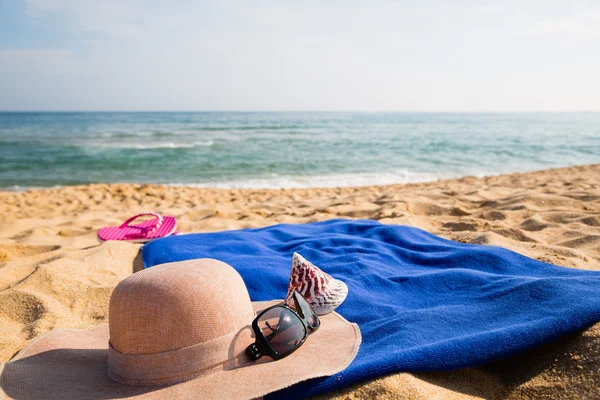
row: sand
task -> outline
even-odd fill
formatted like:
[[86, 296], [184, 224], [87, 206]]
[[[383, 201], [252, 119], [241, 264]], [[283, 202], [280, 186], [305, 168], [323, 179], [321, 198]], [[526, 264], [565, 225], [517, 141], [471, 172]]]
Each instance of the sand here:
[[[8, 360], [32, 339], [53, 328], [88, 328], [107, 321], [107, 305], [111, 291], [118, 282], [141, 268], [138, 244], [111, 242], [99, 245], [95, 232], [103, 226], [119, 224], [129, 216], [142, 211], [155, 211], [175, 216], [181, 232], [201, 232], [264, 226], [282, 222], [304, 222], [324, 220], [336, 217], [376, 219], [383, 223], [412, 225], [456, 241], [502, 246], [536, 259], [573, 268], [600, 270], [600, 164], [527, 173], [480, 178], [467, 177], [461, 179], [419, 184], [350, 188], [271, 190], [228, 190], [129, 184], [101, 184], [29, 191], [22, 193], [0, 192], [0, 361]], [[396, 374], [326, 396], [337, 398], [485, 399], [600, 398], [600, 323], [591, 328], [529, 352], [482, 367], [441, 373]]]

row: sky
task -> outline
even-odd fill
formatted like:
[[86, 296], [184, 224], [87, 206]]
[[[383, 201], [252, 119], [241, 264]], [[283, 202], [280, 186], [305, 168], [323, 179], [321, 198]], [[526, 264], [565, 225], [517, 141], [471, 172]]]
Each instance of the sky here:
[[444, 1], [314, 0], [290, 1], [233, 0], [205, 1], [106, 0], [98, 1], [64, 0], [0, 0], [0, 111], [92, 111], [301, 110], [398, 111], [600, 111], [600, 0], [588, 1], [521, 0], [487, 1], [464, 0]]

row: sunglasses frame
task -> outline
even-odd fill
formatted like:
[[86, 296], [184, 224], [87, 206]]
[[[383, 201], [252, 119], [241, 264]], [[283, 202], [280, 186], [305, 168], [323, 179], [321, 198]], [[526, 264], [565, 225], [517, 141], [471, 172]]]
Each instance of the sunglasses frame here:
[[[265, 355], [269, 356], [274, 360], [278, 360], [289, 355], [299, 348], [306, 340], [309, 334], [317, 330], [320, 325], [320, 321], [315, 313], [316, 318], [319, 323], [316, 327], [312, 327], [308, 322], [308, 318], [304, 314], [299, 304], [298, 296], [302, 296], [294, 290], [292, 295], [296, 306], [299, 310], [295, 310], [283, 303], [272, 306], [260, 312], [252, 323], [252, 329], [255, 335], [256, 341], [247, 347], [246, 352], [252, 360], [256, 360]], [[304, 330], [304, 335], [299, 344], [284, 353], [277, 353], [268, 342], [258, 324], [259, 321], [262, 316], [269, 311], [276, 308], [284, 308], [296, 316], [302, 323]], [[304, 299], [305, 302], [312, 308], [308, 302]]]

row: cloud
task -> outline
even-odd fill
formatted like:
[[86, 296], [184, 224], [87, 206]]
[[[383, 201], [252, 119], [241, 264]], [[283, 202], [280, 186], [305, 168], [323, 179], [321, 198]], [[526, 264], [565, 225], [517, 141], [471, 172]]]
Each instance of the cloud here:
[[477, 5], [475, 8], [476, 11], [481, 13], [484, 14], [490, 14], [494, 15], [497, 14], [501, 14], [505, 12], [505, 8], [502, 6], [498, 4], [485, 4], [481, 5]]
[[[178, 0], [176, 6], [156, 0], [107, 0], [92, 2], [76, 0], [27, 0], [28, 25], [64, 28], [68, 40], [61, 41], [62, 49], [0, 51], [0, 109], [101, 110], [525, 110], [567, 110], [590, 109], [600, 103], [600, 82], [594, 79], [600, 60], [593, 52], [558, 48], [554, 36], [573, 24], [548, 19], [539, 24], [535, 39], [517, 30], [535, 23], [535, 17], [524, 12], [514, 17], [516, 6], [498, 2], [474, 8], [473, 4], [444, 8], [432, 1], [422, 3], [390, 2], [321, 4], [318, 0], [307, 0], [300, 6], [277, 1], [213, 0], [202, 1]], [[594, 13], [576, 7], [570, 16], [595, 21]], [[549, 9], [540, 3], [539, 8], [556, 15], [561, 10]], [[593, 29], [592, 22], [585, 22], [587, 29]]]
[[[0, 109], [15, 110], [37, 109], [47, 107], [48, 99], [61, 99], [58, 103], [65, 99], [72, 101], [78, 100], [72, 97], [73, 88], [69, 81], [77, 70], [74, 66], [76, 62], [70, 51], [59, 49], [29, 50], [0, 50], [0, 76], [5, 78], [0, 80], [0, 105]], [[53, 102], [57, 108], [62, 106], [56, 102]]]
[[534, 35], [539, 36], [560, 36], [568, 38], [587, 39], [596, 39], [600, 38], [600, 6], [579, 11], [570, 15], [558, 16], [541, 21], [534, 24], [530, 32]]
[[26, 13], [31, 17], [40, 19], [61, 16], [68, 23], [75, 34], [92, 34], [95, 40], [119, 39], [122, 43], [143, 41], [163, 37], [168, 37], [185, 32], [202, 32], [202, 25], [194, 24], [198, 20], [197, 16], [203, 15], [203, 3], [172, 7], [165, 2], [133, 0], [122, 1], [114, 0], [92, 1], [62, 0], [27, 0], [26, 7]]

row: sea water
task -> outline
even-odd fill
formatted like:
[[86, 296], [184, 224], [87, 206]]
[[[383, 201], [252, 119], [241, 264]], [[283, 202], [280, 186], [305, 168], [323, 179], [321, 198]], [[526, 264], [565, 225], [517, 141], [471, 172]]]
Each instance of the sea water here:
[[9, 190], [100, 182], [136, 182], [220, 187], [261, 188], [353, 186], [428, 181], [471, 175], [482, 176], [600, 162], [600, 113], [403, 113], [315, 112], [197, 112], [87, 113], [0, 113], [0, 188]]

